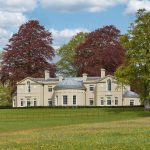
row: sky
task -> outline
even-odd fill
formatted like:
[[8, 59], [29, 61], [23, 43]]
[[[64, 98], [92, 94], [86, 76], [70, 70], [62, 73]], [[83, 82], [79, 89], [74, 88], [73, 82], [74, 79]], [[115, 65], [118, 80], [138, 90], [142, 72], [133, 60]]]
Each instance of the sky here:
[[[0, 49], [2, 50], [8, 42], [8, 40], [12, 35], [18, 31], [19, 26], [29, 20], [34, 19], [39, 20], [41, 25], [45, 26], [46, 30], [52, 31], [53, 41], [53, 47], [56, 49], [63, 45], [63, 44], [68, 42], [73, 36], [79, 32], [90, 32], [96, 30], [97, 28], [101, 28], [106, 25], [113, 25], [121, 31], [121, 34], [127, 33], [127, 29], [128, 30], [131, 23], [134, 22], [135, 16], [135, 12], [139, 9], [145, 8], [148, 11], [150, 11], [150, 0], [0, 0]], [[55, 60], [59, 59], [56, 56]]]

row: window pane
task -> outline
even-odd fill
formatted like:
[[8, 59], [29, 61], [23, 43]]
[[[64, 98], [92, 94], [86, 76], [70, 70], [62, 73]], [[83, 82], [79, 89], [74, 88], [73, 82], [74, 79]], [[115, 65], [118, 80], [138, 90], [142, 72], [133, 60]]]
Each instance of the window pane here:
[[74, 94], [73, 99], [73, 105], [76, 105], [76, 96]]
[[118, 105], [118, 97], [115, 97], [115, 105]]
[[134, 100], [130, 100], [130, 106], [134, 106]]
[[35, 100], [34, 102], [34, 106], [37, 106], [37, 102]]
[[23, 101], [21, 101], [21, 106], [23, 106]]
[[107, 105], [111, 105], [111, 97], [107, 97]]
[[94, 86], [92, 85], [90, 85], [89, 89], [90, 91], [94, 91]]
[[107, 90], [110, 91], [111, 91], [111, 80], [109, 78], [107, 81]]
[[90, 105], [93, 105], [94, 103], [93, 99], [90, 100]]
[[31, 106], [31, 102], [29, 101], [27, 101], [27, 107], [30, 107]]
[[52, 87], [48, 87], [48, 92], [52, 92]]
[[54, 105], [53, 104], [51, 99], [49, 99], [48, 104], [50, 106]]
[[66, 105], [67, 105], [67, 96], [63, 96], [63, 104]]
[[101, 100], [101, 105], [104, 105], [104, 100]]

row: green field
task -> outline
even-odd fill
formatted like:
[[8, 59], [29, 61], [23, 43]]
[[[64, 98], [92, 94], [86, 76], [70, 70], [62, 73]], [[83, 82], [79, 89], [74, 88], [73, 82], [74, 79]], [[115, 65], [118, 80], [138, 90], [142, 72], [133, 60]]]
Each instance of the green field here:
[[150, 150], [150, 111], [144, 111], [143, 108], [58, 108], [60, 109], [40, 108], [34, 109], [0, 109], [0, 150], [65, 150], [131, 150]]

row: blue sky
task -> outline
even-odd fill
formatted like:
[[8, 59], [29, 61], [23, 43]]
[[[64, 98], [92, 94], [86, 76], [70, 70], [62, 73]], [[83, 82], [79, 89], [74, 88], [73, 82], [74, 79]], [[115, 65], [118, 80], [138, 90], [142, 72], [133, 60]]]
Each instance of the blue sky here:
[[121, 32], [123, 34], [127, 32], [128, 28], [135, 18], [135, 13], [139, 8], [144, 8], [150, 11], [150, 0], [67, 0], [25, 0], [27, 1], [21, 0], [0, 0], [0, 46], [1, 50], [8, 42], [8, 40], [12, 35], [12, 34], [16, 32], [21, 24], [26, 22], [31, 19], [38, 19], [41, 25], [44, 25], [46, 29], [52, 32], [54, 40], [52, 45], [56, 48], [61, 46], [65, 43], [69, 41], [72, 36], [81, 31], [85, 32], [89, 32], [102, 27], [106, 25], [113, 25], [117, 27]]

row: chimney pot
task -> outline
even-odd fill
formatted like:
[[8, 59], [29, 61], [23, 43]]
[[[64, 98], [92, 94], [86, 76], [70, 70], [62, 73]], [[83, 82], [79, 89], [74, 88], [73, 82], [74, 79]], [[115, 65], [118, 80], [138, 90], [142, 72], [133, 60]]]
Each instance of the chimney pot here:
[[83, 81], [86, 81], [87, 79], [87, 74], [85, 73], [83, 73], [82, 77], [83, 75]]
[[45, 70], [45, 80], [49, 79], [50, 75], [50, 72], [47, 70]]
[[101, 69], [101, 78], [104, 78], [105, 76], [105, 69]]

